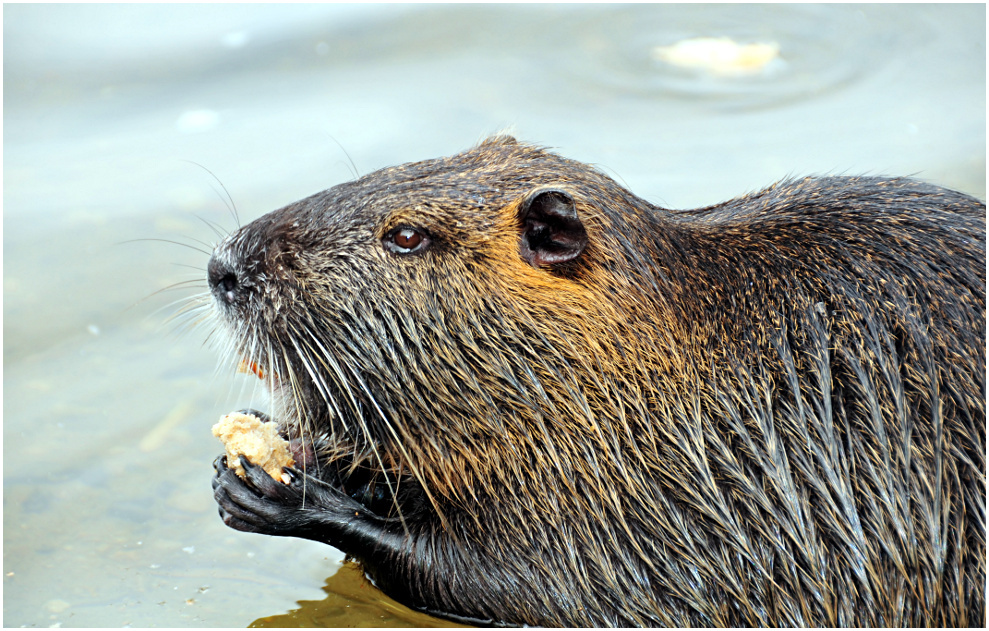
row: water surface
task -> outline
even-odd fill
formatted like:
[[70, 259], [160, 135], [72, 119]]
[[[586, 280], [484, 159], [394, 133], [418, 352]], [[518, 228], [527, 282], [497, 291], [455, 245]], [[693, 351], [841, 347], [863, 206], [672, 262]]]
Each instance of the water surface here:
[[[221, 451], [209, 428], [226, 411], [264, 403], [249, 377], [217, 371], [216, 355], [204, 342], [209, 328], [188, 320], [167, 321], [187, 297], [201, 291], [209, 244], [237, 225], [215, 176], [230, 193], [241, 222], [377, 167], [453, 153], [502, 128], [600, 167], [649, 201], [680, 208], [711, 204], [793, 175], [824, 173], [910, 174], [985, 198], [985, 9], [984, 5], [548, 6], [140, 6], [8, 5], [4, 7], [4, 625], [69, 626], [423, 625], [424, 619], [390, 602], [368, 585], [329, 546], [237, 533], [221, 524], [210, 492], [211, 461]], [[753, 77], [720, 77], [661, 64], [653, 51], [690, 37], [724, 37], [743, 42], [777, 42], [780, 62]]]

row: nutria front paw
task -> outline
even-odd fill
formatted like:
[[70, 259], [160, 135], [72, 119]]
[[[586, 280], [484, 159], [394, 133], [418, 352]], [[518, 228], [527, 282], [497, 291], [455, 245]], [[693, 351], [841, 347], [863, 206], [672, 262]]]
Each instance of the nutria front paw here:
[[217, 458], [214, 464], [215, 473], [212, 483], [215, 498], [219, 506], [219, 513], [225, 524], [237, 530], [282, 536], [297, 536], [323, 541], [329, 524], [339, 523], [341, 516], [354, 517], [354, 508], [360, 506], [344, 494], [321, 481], [293, 468], [284, 469], [290, 478], [288, 484], [275, 480], [260, 467], [242, 458], [246, 478], [240, 478], [227, 466], [226, 455]]

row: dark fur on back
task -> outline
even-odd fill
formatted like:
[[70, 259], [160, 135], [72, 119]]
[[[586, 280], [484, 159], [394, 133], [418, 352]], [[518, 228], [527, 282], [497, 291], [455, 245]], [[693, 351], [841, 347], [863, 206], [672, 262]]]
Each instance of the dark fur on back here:
[[[701, 210], [672, 211], [652, 206], [587, 166], [501, 136], [455, 156], [377, 171], [262, 217], [220, 244], [209, 267], [219, 316], [231, 332], [235, 353], [272, 372], [273, 417], [315, 447], [318, 463], [306, 463], [309, 512], [296, 508], [281, 489], [264, 494], [271, 507], [264, 520], [222, 469], [218, 475], [220, 511], [236, 528], [326, 540], [359, 560], [382, 588], [414, 607], [445, 615], [507, 624], [729, 626], [979, 626], [985, 622], [985, 286], [985, 205], [969, 196], [903, 178], [812, 178], [781, 182], [766, 190]], [[578, 255], [558, 264], [532, 265], [519, 255], [523, 208], [544, 189], [572, 200], [587, 240]], [[381, 243], [402, 225], [421, 229], [430, 247], [398, 257]]]

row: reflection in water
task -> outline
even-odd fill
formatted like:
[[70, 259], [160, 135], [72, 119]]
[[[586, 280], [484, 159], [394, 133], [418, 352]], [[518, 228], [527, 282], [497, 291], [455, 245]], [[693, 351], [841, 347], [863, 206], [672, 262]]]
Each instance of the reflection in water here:
[[440, 619], [409, 609], [391, 599], [369, 583], [358, 566], [351, 562], [346, 562], [335, 575], [327, 579], [323, 589], [328, 596], [322, 601], [299, 601], [300, 607], [284, 614], [268, 616], [259, 619], [249, 626], [254, 628], [317, 627], [461, 627], [462, 625]]

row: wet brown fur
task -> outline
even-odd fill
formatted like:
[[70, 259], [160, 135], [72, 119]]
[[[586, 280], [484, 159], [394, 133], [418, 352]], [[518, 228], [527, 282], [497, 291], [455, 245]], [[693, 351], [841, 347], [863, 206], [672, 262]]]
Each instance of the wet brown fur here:
[[[389, 475], [388, 501], [403, 513], [405, 533], [420, 544], [408, 559], [366, 567], [371, 577], [415, 607], [506, 624], [728, 626], [981, 626], [985, 621], [985, 205], [974, 198], [906, 179], [818, 178], [784, 181], [760, 192], [697, 211], [670, 211], [647, 204], [596, 170], [506, 137], [496, 137], [453, 157], [381, 170], [270, 214], [231, 236], [213, 257], [242, 274], [244, 302], [220, 318], [229, 323], [235, 352], [274, 372], [273, 416], [316, 445], [324, 460], [331, 449]], [[519, 256], [520, 207], [547, 187], [571, 195], [589, 240], [579, 257], [562, 265], [534, 267]], [[434, 241], [422, 254], [396, 256], [380, 246], [391, 229], [404, 225], [425, 229]]]

